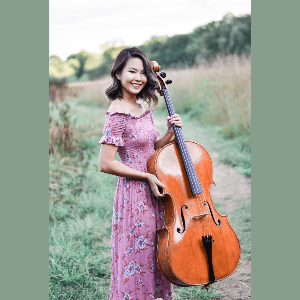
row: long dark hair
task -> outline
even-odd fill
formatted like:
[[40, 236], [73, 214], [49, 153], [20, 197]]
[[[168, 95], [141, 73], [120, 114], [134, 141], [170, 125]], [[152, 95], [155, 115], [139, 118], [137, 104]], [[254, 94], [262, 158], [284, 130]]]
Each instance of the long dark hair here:
[[123, 94], [122, 88], [120, 80], [117, 79], [116, 74], [121, 73], [128, 60], [131, 58], [140, 58], [143, 63], [145, 73], [147, 78], [147, 82], [143, 89], [138, 93], [136, 99], [140, 99], [148, 103], [149, 107], [152, 106], [156, 106], [158, 102], [158, 98], [155, 93], [155, 91], [158, 86], [156, 75], [152, 67], [148, 58], [143, 51], [135, 47], [123, 49], [118, 55], [114, 62], [111, 70], [112, 84], [106, 89], [105, 93], [108, 98], [110, 102], [118, 98], [122, 98]]

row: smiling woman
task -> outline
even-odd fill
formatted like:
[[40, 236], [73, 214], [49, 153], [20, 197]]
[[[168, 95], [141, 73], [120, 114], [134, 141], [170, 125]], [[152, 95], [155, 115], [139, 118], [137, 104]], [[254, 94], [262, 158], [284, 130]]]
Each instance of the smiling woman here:
[[116, 75], [117, 79], [120, 80], [122, 86], [123, 92], [123, 97], [138, 95], [139, 92], [143, 89], [147, 82], [147, 78], [146, 74], [144, 70], [143, 62], [138, 58], [133, 58], [128, 61], [128, 62], [121, 73], [119, 71]]
[[[155, 90], [157, 87], [157, 82], [156, 77], [149, 60], [145, 54], [139, 48], [126, 48], [121, 51], [117, 57], [112, 67], [111, 73], [112, 81], [113, 79], [111, 86], [106, 90], [106, 94], [110, 102], [117, 99], [128, 99], [132, 96], [134, 100], [133, 105], [137, 100], [141, 99], [149, 104], [153, 103], [154, 107], [158, 103], [158, 99], [155, 94]], [[132, 95], [126, 93], [132, 91]], [[122, 85], [126, 82], [126, 86]], [[126, 90], [130, 87], [130, 90]]]
[[[172, 299], [172, 285], [161, 273], [158, 267], [155, 252], [157, 242], [156, 229], [160, 229], [164, 225], [163, 205], [157, 198], [163, 196], [158, 189], [166, 187], [154, 175], [147, 172], [147, 160], [154, 150], [163, 146], [170, 142], [174, 135], [172, 123], [182, 128], [182, 123], [178, 114], [168, 118], [168, 128], [166, 133], [162, 138], [158, 139], [160, 132], [155, 128], [151, 106], [157, 105], [158, 99], [154, 92], [157, 86], [156, 77], [149, 60], [141, 50], [136, 48], [128, 48], [121, 51], [114, 63], [111, 71], [112, 85], [105, 91], [111, 104], [107, 113], [102, 136], [99, 142], [101, 146], [99, 160], [100, 171], [119, 176], [114, 199], [111, 244], [111, 283], [110, 300], [131, 300], [135, 299], [144, 300], [161, 298], [165, 300]], [[115, 159], [118, 151], [121, 162]], [[148, 104], [148, 108], [144, 107], [144, 103]]]

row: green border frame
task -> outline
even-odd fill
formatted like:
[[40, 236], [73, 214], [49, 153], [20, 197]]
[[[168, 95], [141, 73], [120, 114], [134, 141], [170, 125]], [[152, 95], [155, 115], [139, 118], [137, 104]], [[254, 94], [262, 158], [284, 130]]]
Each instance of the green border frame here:
[[[3, 66], [1, 76], [2, 97], [0, 115], [1, 127], [1, 207], [0, 211], [1, 233], [1, 286], [0, 295], [2, 299], [21, 299], [40, 300], [48, 298], [48, 100], [48, 78], [49, 2], [36, 0], [1, 3], [1, 62]], [[296, 191], [299, 177], [298, 118], [299, 106], [298, 83], [299, 73], [298, 20], [299, 4], [291, 1], [252, 0], [252, 150], [252, 268], [252, 299], [293, 299], [297, 297], [298, 261], [298, 219], [296, 213], [299, 207], [299, 200]]]
[[0, 14], [1, 26], [1, 88], [2, 92], [0, 113], [1, 127], [1, 206], [0, 212], [1, 232], [1, 281], [0, 298], [5, 300], [14, 299], [21, 299], [40, 300], [48, 298], [48, 250], [49, 246], [48, 221], [48, 185], [48, 140], [48, 94], [49, 26], [49, 1], [29, 0], [13, 2], [7, 1], [1, 4]]
[[299, 4], [291, 1], [278, 1], [252, 0], [252, 299], [297, 299], [297, 283], [299, 276], [298, 268], [299, 263], [297, 241], [299, 235], [298, 231], [297, 208], [299, 208], [299, 198], [296, 194], [299, 165], [299, 150], [297, 146], [299, 139], [299, 124], [298, 120], [299, 104], [298, 86], [299, 72], [298, 20]]

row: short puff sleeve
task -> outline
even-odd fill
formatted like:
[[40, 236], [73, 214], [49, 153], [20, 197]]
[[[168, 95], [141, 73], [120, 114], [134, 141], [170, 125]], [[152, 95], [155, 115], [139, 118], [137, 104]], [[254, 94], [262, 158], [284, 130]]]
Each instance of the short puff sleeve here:
[[125, 129], [125, 125], [126, 117], [124, 114], [116, 113], [112, 113], [107, 112], [104, 126], [103, 131], [103, 135], [98, 143], [103, 144], [112, 144], [116, 146], [124, 146], [124, 144], [123, 133]]

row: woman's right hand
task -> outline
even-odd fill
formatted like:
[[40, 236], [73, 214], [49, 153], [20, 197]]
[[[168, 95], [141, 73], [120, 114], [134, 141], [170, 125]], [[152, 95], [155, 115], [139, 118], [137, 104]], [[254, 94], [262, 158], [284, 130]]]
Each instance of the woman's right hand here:
[[147, 179], [150, 185], [150, 187], [153, 193], [156, 198], [159, 198], [163, 196], [164, 195], [159, 192], [158, 186], [162, 188], [165, 188], [165, 185], [159, 181], [159, 180], [155, 175], [148, 173]]

